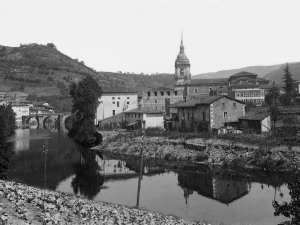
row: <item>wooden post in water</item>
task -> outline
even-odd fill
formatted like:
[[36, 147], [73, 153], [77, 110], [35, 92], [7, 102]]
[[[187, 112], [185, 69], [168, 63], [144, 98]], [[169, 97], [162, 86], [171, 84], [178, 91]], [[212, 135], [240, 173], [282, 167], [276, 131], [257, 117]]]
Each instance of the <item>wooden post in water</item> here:
[[145, 121], [143, 124], [142, 139], [142, 143], [140, 153], [140, 171], [138, 184], [137, 199], [137, 203], [136, 207], [139, 208], [139, 204], [140, 194], [141, 184], [143, 169], [143, 151], [145, 143]]

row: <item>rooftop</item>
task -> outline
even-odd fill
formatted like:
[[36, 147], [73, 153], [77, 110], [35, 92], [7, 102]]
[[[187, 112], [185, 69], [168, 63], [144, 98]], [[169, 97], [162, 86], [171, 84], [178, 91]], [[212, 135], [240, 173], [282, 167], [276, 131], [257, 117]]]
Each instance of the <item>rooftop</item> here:
[[249, 114], [239, 118], [241, 120], [258, 120], [260, 121], [264, 119], [270, 115], [270, 112], [251, 112], [253, 113], [249, 113]]
[[200, 104], [206, 104], [208, 105], [219, 99], [223, 97], [224, 96], [200, 96], [196, 98], [188, 101], [177, 105], [177, 107], [181, 108], [182, 107], [193, 107]]
[[133, 109], [129, 111], [124, 112], [125, 114], [128, 113], [132, 113], [147, 114], [163, 114], [163, 111], [154, 109], [149, 107], [142, 107], [139, 109], [140, 108]]
[[228, 81], [228, 78], [216, 78], [214, 79], [191, 79], [189, 83], [190, 84], [216, 84], [223, 83], [221, 84], [226, 83], [227, 85]]

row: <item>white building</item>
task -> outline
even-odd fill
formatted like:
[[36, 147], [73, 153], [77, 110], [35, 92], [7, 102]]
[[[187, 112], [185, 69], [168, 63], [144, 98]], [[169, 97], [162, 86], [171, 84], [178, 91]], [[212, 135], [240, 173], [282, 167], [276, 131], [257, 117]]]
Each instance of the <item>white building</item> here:
[[100, 100], [100, 103], [97, 109], [96, 118], [96, 124], [99, 121], [104, 119], [118, 114], [124, 112], [131, 110], [138, 107], [138, 93], [136, 92], [104, 92]]
[[16, 121], [17, 125], [21, 125], [22, 123], [22, 117], [24, 116], [28, 116], [30, 112], [29, 107], [30, 109], [31, 105], [25, 102], [24, 102], [15, 101], [10, 103], [14, 112], [15, 112], [16, 116]]
[[142, 127], [142, 122], [145, 124], [145, 128], [152, 127], [159, 127], [163, 128], [164, 126], [164, 118], [163, 111], [154, 109], [149, 107], [141, 107], [125, 112], [125, 119], [127, 123], [126, 127], [128, 128], [126, 129], [132, 130], [141, 129]]

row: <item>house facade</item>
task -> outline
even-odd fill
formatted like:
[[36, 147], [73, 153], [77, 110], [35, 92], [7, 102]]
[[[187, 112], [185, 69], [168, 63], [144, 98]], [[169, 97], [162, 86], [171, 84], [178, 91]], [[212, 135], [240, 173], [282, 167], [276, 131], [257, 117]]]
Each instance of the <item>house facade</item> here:
[[159, 127], [163, 128], [164, 126], [164, 118], [163, 111], [154, 109], [149, 107], [141, 107], [125, 112], [126, 129], [130, 130], [134, 130], [143, 128], [143, 123], [145, 127], [145, 128], [152, 127]]
[[176, 122], [179, 130], [186, 131], [204, 132], [213, 131], [218, 131], [222, 128], [226, 126], [238, 126], [239, 118], [245, 115], [245, 103], [235, 99], [225, 96], [201, 96], [176, 105], [172, 105], [169, 107], [178, 109], [178, 121]]
[[169, 101], [169, 103], [172, 104], [180, 100], [183, 100], [183, 90], [177, 90], [166, 89], [162, 90], [154, 90], [142, 93], [142, 106], [152, 108], [158, 110], [166, 111], [166, 101], [170, 100]]
[[96, 125], [100, 121], [109, 117], [111, 117], [123, 112], [128, 111], [134, 109], [138, 107], [139, 99], [138, 92], [103, 92], [102, 95], [101, 99], [99, 99], [100, 103], [97, 109], [96, 116]]
[[55, 113], [55, 107], [52, 106], [48, 103], [44, 101], [35, 101], [37, 102], [33, 102], [33, 107], [30, 108], [30, 114], [46, 114]]

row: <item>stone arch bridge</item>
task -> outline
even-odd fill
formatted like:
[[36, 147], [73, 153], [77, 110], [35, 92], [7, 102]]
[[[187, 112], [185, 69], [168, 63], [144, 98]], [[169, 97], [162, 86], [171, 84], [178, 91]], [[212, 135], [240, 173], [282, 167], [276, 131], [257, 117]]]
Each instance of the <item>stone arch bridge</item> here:
[[59, 126], [63, 128], [63, 129], [67, 128], [65, 126], [65, 120], [71, 116], [71, 113], [49, 113], [47, 114], [33, 114], [26, 116], [22, 116], [22, 125], [29, 125], [29, 122], [31, 118], [35, 118], [38, 124], [38, 128], [40, 128], [44, 127], [45, 120], [50, 117], [55, 118], [59, 121]]

